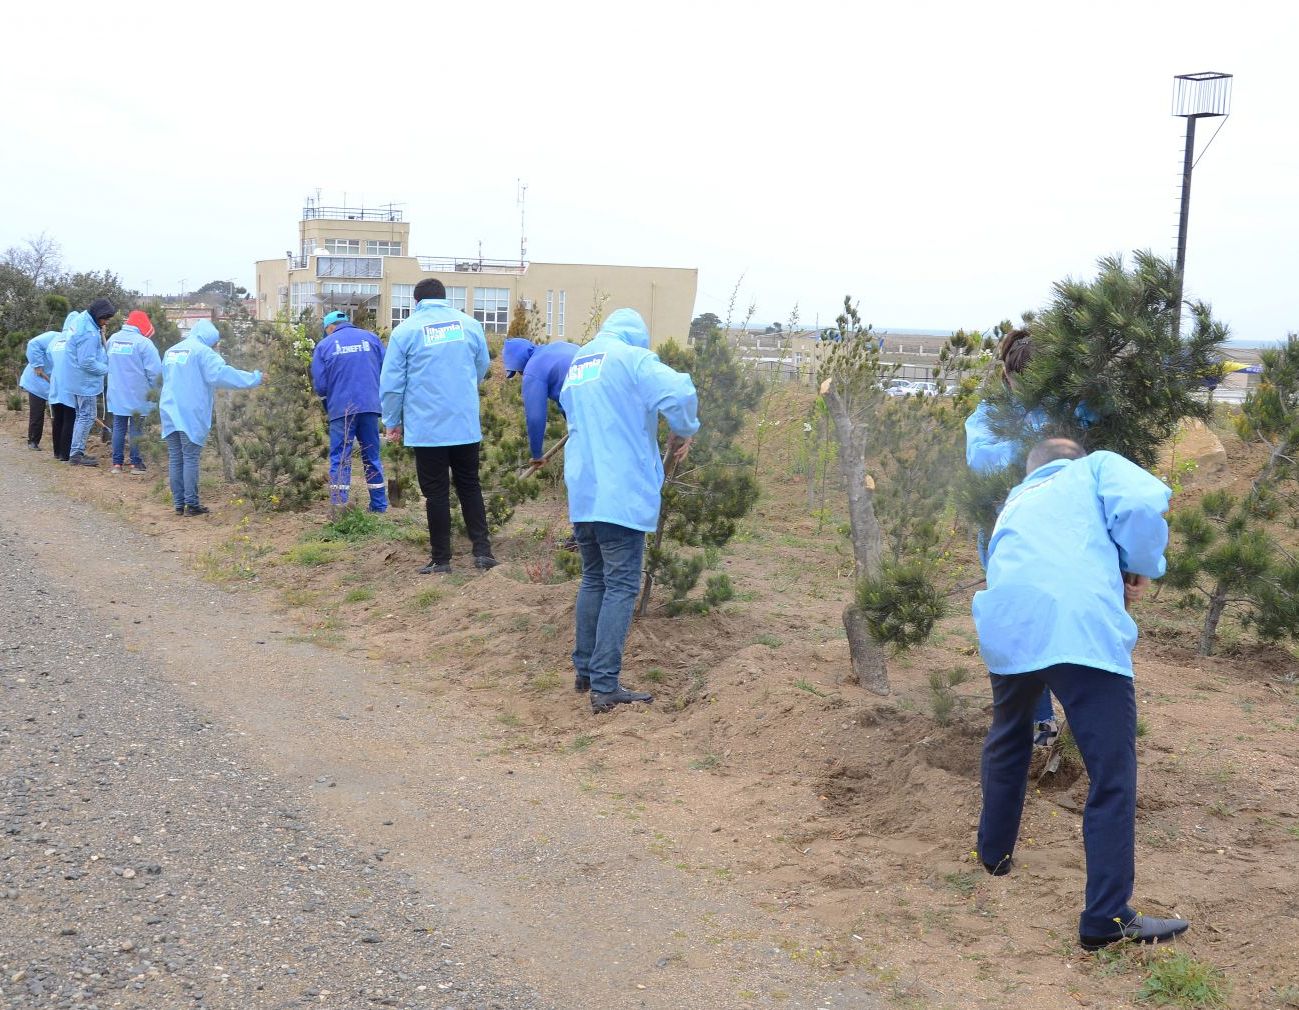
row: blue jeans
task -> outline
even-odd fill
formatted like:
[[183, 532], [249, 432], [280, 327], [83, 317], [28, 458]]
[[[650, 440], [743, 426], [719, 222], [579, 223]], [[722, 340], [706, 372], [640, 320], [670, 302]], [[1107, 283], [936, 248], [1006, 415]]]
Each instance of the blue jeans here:
[[589, 677], [592, 691], [606, 693], [618, 690], [623, 651], [640, 585], [646, 533], [606, 522], [577, 522], [573, 527], [582, 558], [582, 576], [576, 603], [575, 647], [572, 656], [577, 675]]
[[347, 505], [350, 490], [353, 440], [359, 444], [369, 497], [369, 509], [375, 512], [385, 512], [388, 506], [385, 479], [380, 458], [379, 413], [368, 412], [332, 419], [329, 423], [330, 445], [330, 499], [332, 504]]
[[168, 452], [169, 480], [174, 506], [178, 508], [187, 505], [197, 506], [199, 502], [198, 496], [199, 480], [199, 462], [203, 446], [191, 441], [184, 432], [175, 431], [165, 437]]
[[124, 451], [129, 432], [130, 447], [129, 454], [131, 464], [138, 467], [144, 465], [140, 456], [141, 418], [137, 415], [126, 415], [114, 414], [113, 419], [112, 446], [112, 464], [122, 466], [124, 459]]
[[73, 427], [71, 443], [71, 455], [84, 454], [87, 440], [97, 414], [97, 396], [86, 396], [76, 395], [75, 418]]
[[1059, 698], [1091, 781], [1083, 818], [1083, 832], [1087, 876], [1085, 906], [1078, 925], [1081, 935], [1104, 936], [1118, 931], [1117, 919], [1126, 924], [1136, 915], [1128, 903], [1133, 891], [1137, 768], [1136, 751], [1136, 704], [1133, 678], [1074, 664], [1062, 664], [1015, 676], [991, 674], [994, 708], [992, 724], [984, 745], [981, 766], [983, 801], [978, 838], [978, 855], [985, 864], [994, 866], [1011, 857], [1018, 835], [1032, 753], [1034, 707], [1046, 686]]

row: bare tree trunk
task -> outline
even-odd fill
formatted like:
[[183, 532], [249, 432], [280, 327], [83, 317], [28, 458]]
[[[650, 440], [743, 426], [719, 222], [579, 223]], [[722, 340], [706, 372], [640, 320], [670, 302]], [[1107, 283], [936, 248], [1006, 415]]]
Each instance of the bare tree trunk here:
[[[841, 398], [831, 388], [824, 397], [838, 440], [841, 472], [847, 487], [848, 505], [855, 566], [854, 598], [856, 583], [865, 578], [877, 578], [882, 569], [883, 555], [882, 535], [873, 505], [873, 483], [867, 473], [863, 441], [857, 430], [857, 424]], [[844, 610], [843, 621], [849, 644], [852, 671], [850, 680], [878, 694], [887, 695], [890, 691], [885, 653], [869, 634], [865, 615], [854, 602]]]
[[228, 482], [234, 481], [235, 477], [234, 457], [229, 435], [229, 424], [228, 415], [225, 408], [225, 398], [218, 396], [215, 401], [214, 408], [214, 419], [213, 432], [221, 464], [224, 479]]
[[1218, 626], [1226, 607], [1226, 595], [1224, 589], [1220, 585], [1215, 587], [1214, 593], [1211, 595], [1200, 642], [1199, 654], [1203, 656], [1211, 655], [1215, 644]]

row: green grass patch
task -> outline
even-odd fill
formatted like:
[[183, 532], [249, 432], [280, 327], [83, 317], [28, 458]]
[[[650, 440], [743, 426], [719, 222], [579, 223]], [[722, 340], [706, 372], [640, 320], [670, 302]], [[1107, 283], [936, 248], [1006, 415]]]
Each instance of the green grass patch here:
[[430, 587], [421, 590], [414, 596], [413, 601], [414, 606], [420, 609], [427, 609], [443, 598], [443, 592], [439, 589], [434, 587]]
[[286, 553], [287, 559], [292, 563], [307, 566], [319, 566], [335, 562], [342, 558], [345, 553], [345, 544], [335, 541], [309, 541], [291, 547]]
[[591, 735], [585, 734], [580, 734], [574, 738], [570, 749], [575, 752], [581, 752], [590, 748], [595, 741]]
[[774, 649], [783, 644], [783, 640], [780, 637], [773, 634], [763, 634], [753, 638], [753, 644], [759, 644]]
[[1139, 738], [1145, 737], [1149, 731], [1149, 727], [1147, 721], [1142, 717], [1138, 717], [1136, 724], [1136, 737]]
[[828, 696], [827, 692], [822, 691], [804, 677], [793, 681], [793, 686], [798, 689], [814, 695], [823, 698]]
[[979, 878], [975, 874], [967, 872], [952, 872], [944, 875], [943, 880], [946, 885], [963, 897], [967, 897], [974, 893]]
[[296, 588], [285, 588], [280, 595], [284, 604], [291, 607], [303, 607], [313, 604], [317, 600], [319, 595], [318, 591]]
[[365, 587], [360, 587], [348, 591], [344, 598], [344, 602], [351, 603], [364, 602], [373, 600], [375, 596], [373, 590]]
[[643, 679], [648, 682], [658, 684], [663, 682], [665, 678], [665, 674], [663, 670], [655, 667], [647, 670], [643, 675]]
[[1173, 951], [1163, 956], [1152, 959], [1148, 964], [1148, 974], [1137, 993], [1140, 1001], [1158, 1006], [1170, 1006], [1190, 1008], [1212, 1008], [1225, 1007], [1228, 985], [1225, 975], [1218, 969], [1199, 961], [1180, 951]]
[[533, 688], [540, 691], [549, 691], [558, 688], [562, 683], [561, 678], [559, 673], [554, 671], [546, 671], [533, 678], [530, 683]]
[[228, 583], [255, 580], [258, 575], [257, 561], [271, 550], [268, 546], [253, 543], [247, 536], [241, 535], [208, 550], [199, 556], [198, 565], [205, 578], [216, 583]]
[[689, 763], [689, 767], [693, 770], [710, 770], [719, 766], [721, 762], [720, 758], [716, 754], [709, 753], [700, 758], [693, 760]]
[[497, 721], [505, 726], [513, 728], [522, 727], [523, 721], [516, 713], [510, 712], [504, 712], [497, 716]]

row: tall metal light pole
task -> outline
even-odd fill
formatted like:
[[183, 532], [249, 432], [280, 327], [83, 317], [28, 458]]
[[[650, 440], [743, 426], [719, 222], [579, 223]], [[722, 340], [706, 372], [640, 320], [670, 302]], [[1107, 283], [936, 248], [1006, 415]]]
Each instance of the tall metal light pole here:
[[1175, 332], [1180, 334], [1180, 321], [1184, 287], [1186, 248], [1192, 173], [1195, 164], [1194, 151], [1197, 118], [1229, 117], [1233, 75], [1219, 72], [1202, 72], [1175, 76], [1171, 114], [1186, 119], [1186, 126], [1176, 261], [1178, 288], [1175, 315]]

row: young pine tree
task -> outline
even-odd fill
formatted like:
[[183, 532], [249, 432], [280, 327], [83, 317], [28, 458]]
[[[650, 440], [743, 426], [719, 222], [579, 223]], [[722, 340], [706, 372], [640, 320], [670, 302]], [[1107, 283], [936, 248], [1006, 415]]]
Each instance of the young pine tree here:
[[[751, 458], [735, 445], [742, 428], [762, 396], [761, 384], [739, 364], [723, 331], [716, 326], [697, 336], [691, 349], [669, 342], [659, 349], [660, 358], [672, 368], [689, 373], [697, 389], [702, 425], [686, 461], [665, 481], [661, 509], [661, 530], [652, 537], [646, 553], [646, 576], [639, 609], [645, 614], [655, 582], [666, 586], [670, 595], [666, 607], [669, 616], [691, 611], [701, 613], [733, 597], [730, 579], [723, 572], [708, 578], [703, 596], [690, 598], [706, 567], [706, 555], [724, 546], [735, 534], [740, 519], [751, 510], [759, 495]], [[666, 425], [661, 425], [661, 438], [666, 443]]]
[[320, 463], [324, 424], [319, 402], [312, 389], [309, 371], [313, 345], [304, 323], [260, 322], [252, 324], [252, 338], [262, 351], [263, 384], [248, 395], [242, 409], [231, 418], [235, 479], [245, 486], [249, 499], [258, 507], [292, 511], [305, 508], [319, 497], [324, 484]]
[[1243, 438], [1268, 445], [1268, 458], [1244, 494], [1216, 491], [1205, 495], [1197, 504], [1178, 510], [1169, 518], [1175, 538], [1165, 580], [1171, 587], [1184, 591], [1181, 604], [1205, 611], [1198, 651], [1204, 656], [1213, 653], [1222, 617], [1232, 614], [1266, 641], [1299, 637], [1299, 557], [1278, 538], [1278, 527], [1286, 523], [1293, 531], [1299, 510], [1299, 371], [1299, 338], [1292, 334], [1282, 348], [1263, 352], [1263, 370], [1259, 387], [1247, 396], [1237, 427]]

